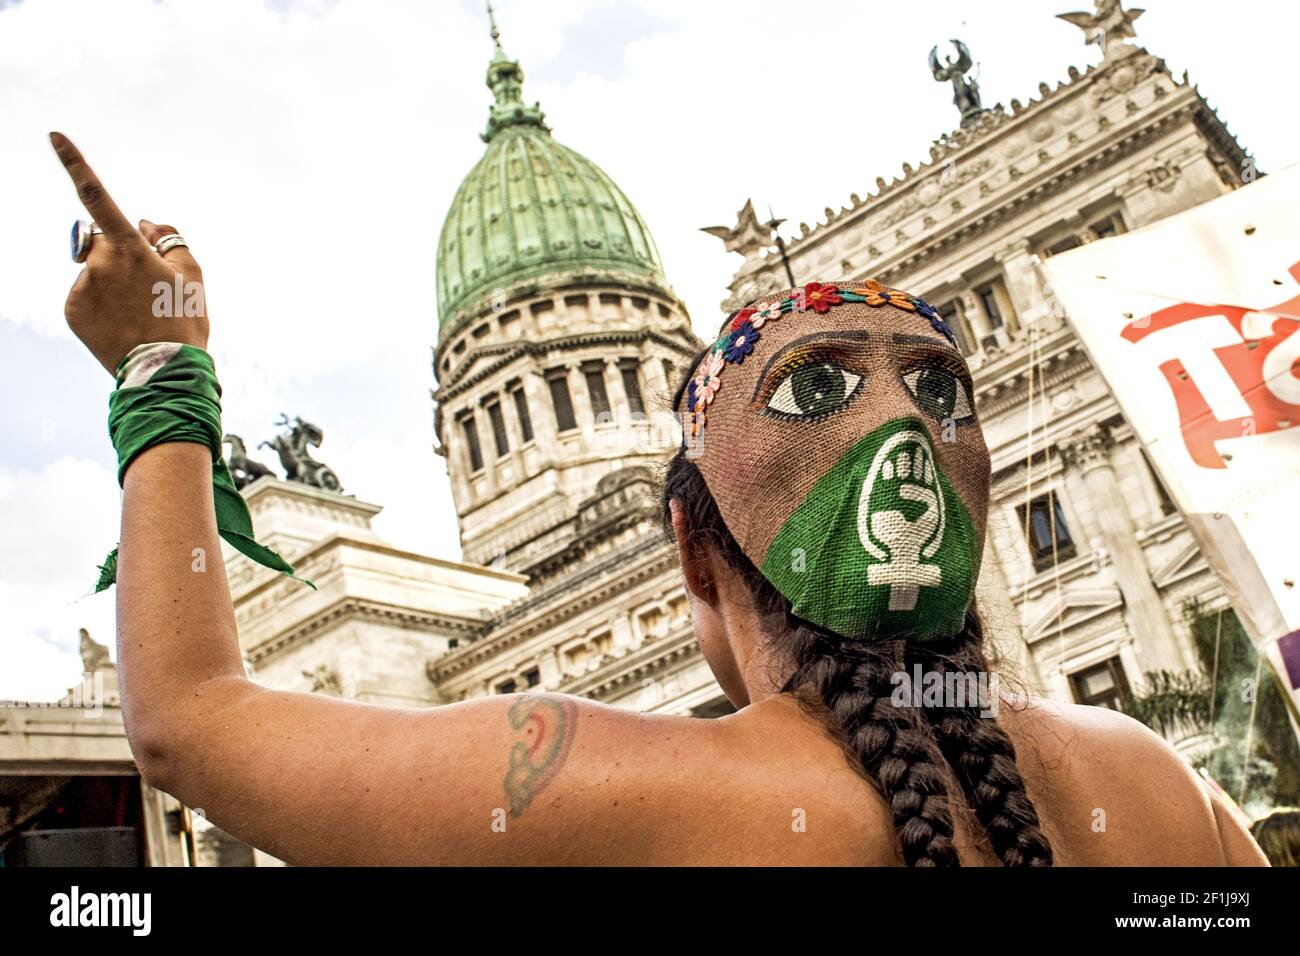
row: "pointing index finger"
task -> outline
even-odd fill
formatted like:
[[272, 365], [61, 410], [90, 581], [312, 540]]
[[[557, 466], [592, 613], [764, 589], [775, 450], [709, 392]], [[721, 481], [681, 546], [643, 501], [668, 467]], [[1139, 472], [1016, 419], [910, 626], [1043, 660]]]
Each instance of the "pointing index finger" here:
[[138, 238], [138, 234], [121, 212], [75, 145], [66, 136], [52, 131], [50, 138], [52, 145], [77, 189], [79, 198], [95, 222], [109, 238], [120, 239]]

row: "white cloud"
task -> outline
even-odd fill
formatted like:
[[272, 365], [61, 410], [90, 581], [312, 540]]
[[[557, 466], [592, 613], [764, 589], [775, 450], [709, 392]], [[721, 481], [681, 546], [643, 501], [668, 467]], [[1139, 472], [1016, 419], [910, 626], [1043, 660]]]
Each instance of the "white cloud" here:
[[4, 528], [4, 542], [0, 550], [0, 607], [5, 608], [5, 626], [0, 636], [0, 699], [56, 699], [80, 681], [81, 663], [78, 653], [78, 629], [85, 626], [97, 640], [111, 646], [114, 642], [114, 606], [111, 592], [92, 595], [98, 566], [118, 540], [119, 502], [113, 471], [98, 462], [63, 457], [39, 471], [18, 471], [0, 467], [0, 527]]
[[[392, 544], [450, 560], [460, 560], [459, 532], [454, 509], [434, 491], [446, 485], [445, 461], [431, 453], [431, 438], [426, 427], [406, 433], [371, 433], [329, 444], [327, 457], [323, 448], [320, 457], [328, 462], [347, 483], [344, 491], [355, 491], [358, 497], [384, 506], [384, 511], [374, 520], [374, 530]], [[427, 424], [427, 416], [422, 416], [420, 425]]]
[[4, 658], [19, 665], [0, 669], [0, 701], [56, 701], [61, 699], [69, 689], [82, 685], [82, 662], [78, 654], [60, 647], [38, 634], [29, 632], [4, 635]]

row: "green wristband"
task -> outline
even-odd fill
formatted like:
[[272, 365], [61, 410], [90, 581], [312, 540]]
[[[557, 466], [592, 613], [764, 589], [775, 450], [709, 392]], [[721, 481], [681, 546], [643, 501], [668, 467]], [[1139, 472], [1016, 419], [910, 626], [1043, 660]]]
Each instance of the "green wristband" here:
[[[220, 536], [237, 550], [259, 564], [285, 574], [315, 589], [313, 583], [293, 576], [293, 567], [278, 553], [256, 542], [247, 505], [238, 491], [222, 455], [221, 392], [211, 355], [201, 348], [175, 343], [148, 343], [131, 350], [118, 367], [117, 386], [109, 398], [109, 433], [118, 457], [118, 480], [121, 485], [132, 460], [150, 447], [169, 442], [192, 442], [207, 446], [212, 454], [213, 492], [216, 522]], [[116, 582], [117, 548], [113, 549], [102, 566], [95, 591], [100, 592]]]

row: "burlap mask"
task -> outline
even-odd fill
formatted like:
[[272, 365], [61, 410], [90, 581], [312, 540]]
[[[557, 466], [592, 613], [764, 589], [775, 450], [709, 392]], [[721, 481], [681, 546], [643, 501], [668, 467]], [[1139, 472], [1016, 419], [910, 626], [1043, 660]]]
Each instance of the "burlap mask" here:
[[728, 527], [747, 556], [791, 603], [793, 614], [847, 638], [944, 638], [961, 630], [980, 566], [989, 490], [990, 462], [974, 409], [969, 372], [947, 324], [925, 301], [870, 281], [832, 285], [815, 284], [766, 296], [732, 316], [698, 368], [682, 399], [688, 454], [700, 469]]

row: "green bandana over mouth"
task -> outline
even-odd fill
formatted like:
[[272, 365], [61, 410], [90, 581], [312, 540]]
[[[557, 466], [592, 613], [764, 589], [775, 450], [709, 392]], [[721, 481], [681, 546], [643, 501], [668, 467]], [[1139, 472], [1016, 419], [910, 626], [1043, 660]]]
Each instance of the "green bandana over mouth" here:
[[980, 538], [959, 495], [937, 464], [932, 443], [923, 423], [913, 418], [899, 418], [881, 425], [847, 451], [815, 485], [778, 533], [762, 562], [762, 573], [791, 603], [793, 614], [838, 634], [854, 639], [889, 638], [925, 639], [951, 636], [961, 630], [973, 594], [981, 550]]
[[[118, 456], [118, 481], [122, 484], [129, 465], [139, 454], [156, 445], [178, 441], [202, 444], [211, 449], [214, 508], [218, 532], [225, 541], [253, 561], [298, 580], [315, 590], [314, 583], [294, 577], [293, 568], [280, 554], [256, 541], [247, 505], [235, 485], [222, 454], [221, 392], [211, 355], [203, 349], [177, 343], [146, 343], [132, 350], [119, 364], [116, 389], [110, 394], [109, 433]], [[103, 591], [116, 582], [118, 549], [114, 548], [101, 566], [95, 592]]]

